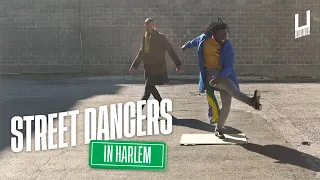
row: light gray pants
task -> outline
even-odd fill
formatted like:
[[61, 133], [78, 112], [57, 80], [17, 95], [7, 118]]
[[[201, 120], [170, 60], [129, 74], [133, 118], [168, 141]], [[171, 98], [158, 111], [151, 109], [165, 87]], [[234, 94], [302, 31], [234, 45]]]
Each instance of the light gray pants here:
[[[222, 129], [226, 121], [230, 111], [232, 99], [232, 97], [252, 107], [253, 103], [252, 104], [252, 99], [240, 91], [232, 81], [228, 78], [225, 78], [221, 77], [217, 79], [217, 85], [212, 87], [218, 88], [220, 93], [222, 106], [221, 109], [219, 117], [217, 123], [217, 129]], [[206, 78], [208, 83], [212, 78], [213, 75], [213, 77], [217, 77], [219, 70], [213, 69], [206, 69]]]

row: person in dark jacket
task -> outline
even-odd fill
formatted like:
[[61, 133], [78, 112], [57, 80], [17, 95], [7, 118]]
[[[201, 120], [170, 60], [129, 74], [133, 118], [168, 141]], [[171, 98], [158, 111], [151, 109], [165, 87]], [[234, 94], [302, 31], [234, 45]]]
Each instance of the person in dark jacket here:
[[155, 27], [155, 22], [150, 18], [145, 19], [145, 28], [146, 32], [143, 38], [142, 45], [140, 49], [129, 70], [130, 73], [133, 73], [135, 69], [137, 69], [142, 61], [144, 65], [145, 86], [145, 90], [141, 100], [148, 100], [151, 94], [152, 94], [155, 99], [160, 103], [162, 99], [158, 91], [155, 86], [160, 85], [166, 84], [169, 80], [167, 72], [167, 68], [165, 58], [165, 54], [167, 51], [170, 56], [178, 69], [175, 69], [181, 73], [183, 71], [181, 62], [178, 56], [170, 43], [167, 39], [164, 34], [160, 33]]

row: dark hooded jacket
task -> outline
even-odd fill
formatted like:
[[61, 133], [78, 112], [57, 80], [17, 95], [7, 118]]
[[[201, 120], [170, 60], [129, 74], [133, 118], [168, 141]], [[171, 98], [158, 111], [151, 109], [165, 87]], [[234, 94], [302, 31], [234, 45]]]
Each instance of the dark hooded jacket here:
[[166, 83], [170, 80], [168, 78], [165, 54], [167, 51], [171, 58], [177, 67], [181, 65], [181, 62], [178, 56], [172, 46], [164, 35], [157, 30], [153, 30], [150, 41], [149, 46], [149, 53], [145, 53], [144, 49], [145, 47], [145, 35], [143, 38], [142, 45], [137, 55], [132, 64], [133, 68], [137, 69], [142, 61], [144, 65], [144, 73], [147, 86], [148, 85], [161, 85]]

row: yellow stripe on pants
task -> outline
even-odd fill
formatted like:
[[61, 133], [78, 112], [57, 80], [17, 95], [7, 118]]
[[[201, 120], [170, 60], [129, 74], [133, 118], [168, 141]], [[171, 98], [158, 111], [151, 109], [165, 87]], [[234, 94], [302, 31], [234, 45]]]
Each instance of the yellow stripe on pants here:
[[208, 103], [208, 115], [210, 122], [210, 124], [212, 124], [218, 121], [220, 110], [218, 103], [214, 94], [213, 88], [209, 85], [207, 85], [206, 92], [207, 99]]

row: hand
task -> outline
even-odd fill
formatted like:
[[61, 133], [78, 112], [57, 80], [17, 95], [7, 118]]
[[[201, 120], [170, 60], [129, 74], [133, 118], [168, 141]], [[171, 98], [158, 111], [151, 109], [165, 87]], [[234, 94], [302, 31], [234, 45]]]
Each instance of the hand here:
[[218, 83], [218, 81], [216, 77], [212, 76], [212, 78], [209, 82], [209, 85], [214, 86], [216, 86]]
[[182, 66], [179, 66], [175, 69], [179, 72], [182, 73], [183, 71], [183, 70]]
[[185, 45], [184, 44], [181, 48], [181, 49], [184, 53], [186, 49], [187, 49]]
[[133, 73], [135, 70], [132, 66], [131, 68], [130, 66], [129, 73]]

